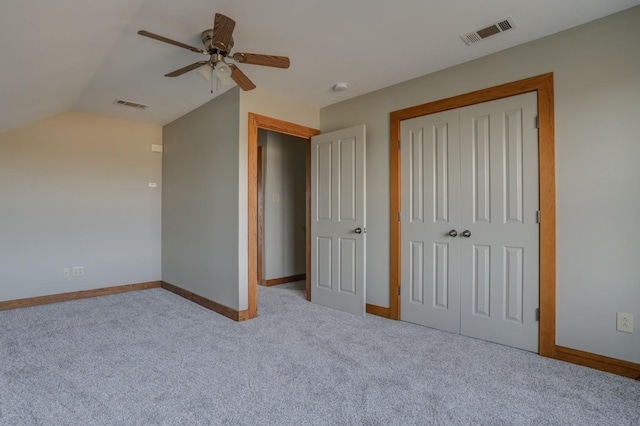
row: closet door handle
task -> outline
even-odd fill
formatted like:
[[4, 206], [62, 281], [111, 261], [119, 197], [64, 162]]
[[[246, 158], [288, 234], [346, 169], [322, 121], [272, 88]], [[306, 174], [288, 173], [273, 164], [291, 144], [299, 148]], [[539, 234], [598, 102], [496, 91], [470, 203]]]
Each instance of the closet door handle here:
[[466, 238], [469, 238], [471, 236], [471, 232], [468, 230], [466, 230], [462, 232], [462, 236]]
[[450, 230], [448, 233], [449, 236], [452, 237], [457, 237], [458, 234], [456, 230]]
[[357, 228], [353, 231], [357, 234], [361, 234], [362, 233], [362, 229], [358, 227], [359, 228]]

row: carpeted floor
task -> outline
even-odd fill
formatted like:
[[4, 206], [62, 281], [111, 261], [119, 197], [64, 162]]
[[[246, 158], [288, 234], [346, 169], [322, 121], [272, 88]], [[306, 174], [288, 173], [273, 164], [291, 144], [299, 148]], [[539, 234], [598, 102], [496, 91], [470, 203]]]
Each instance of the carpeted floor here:
[[362, 318], [305, 302], [301, 286], [288, 285], [259, 289], [260, 318], [238, 324], [164, 290], [156, 289], [16, 310], [0, 312], [0, 425], [189, 425], [212, 424], [255, 425], [394, 425], [640, 425], [640, 382], [546, 358], [515, 349], [405, 323], [370, 316]]

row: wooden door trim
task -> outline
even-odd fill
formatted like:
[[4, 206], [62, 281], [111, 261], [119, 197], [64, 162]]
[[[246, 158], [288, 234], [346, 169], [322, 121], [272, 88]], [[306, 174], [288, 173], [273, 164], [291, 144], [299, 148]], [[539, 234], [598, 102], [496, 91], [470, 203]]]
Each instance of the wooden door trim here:
[[539, 132], [539, 191], [541, 215], [540, 234], [540, 307], [539, 340], [539, 355], [555, 357], [556, 353], [555, 337], [556, 317], [556, 211], [555, 186], [554, 99], [553, 72], [533, 77], [392, 112], [390, 118], [390, 317], [399, 320], [401, 311], [399, 291], [401, 276], [401, 224], [398, 219], [401, 209], [401, 162], [398, 144], [401, 138], [401, 121], [443, 111], [495, 100], [530, 92], [537, 92], [538, 100]]
[[[311, 198], [310, 189], [310, 138], [320, 133], [319, 130], [277, 119], [249, 112], [248, 121], [248, 304], [249, 318], [255, 318], [258, 314], [257, 246], [257, 161], [258, 131], [261, 129], [294, 136], [307, 140], [306, 196], [306, 224], [307, 228], [306, 237], [306, 276], [311, 277], [310, 267], [311, 261], [310, 216], [310, 202]], [[310, 300], [310, 280], [307, 278], [307, 299]]]
[[258, 146], [257, 149], [257, 225], [257, 281], [259, 285], [265, 285], [264, 272], [264, 173], [263, 154], [264, 150], [262, 146]]

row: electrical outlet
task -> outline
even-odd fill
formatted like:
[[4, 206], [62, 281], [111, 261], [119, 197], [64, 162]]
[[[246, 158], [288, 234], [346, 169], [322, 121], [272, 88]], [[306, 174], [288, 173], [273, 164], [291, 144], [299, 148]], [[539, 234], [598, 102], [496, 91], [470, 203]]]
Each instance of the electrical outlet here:
[[72, 267], [72, 275], [75, 276], [82, 276], [84, 273], [84, 269], [82, 266], [78, 266], [76, 267]]
[[66, 279], [66, 277], [70, 277], [71, 273], [71, 272], [70, 268], [64, 268], [63, 271], [63, 275]]
[[627, 313], [617, 312], [616, 316], [617, 320], [616, 330], [622, 332], [633, 333], [633, 314]]

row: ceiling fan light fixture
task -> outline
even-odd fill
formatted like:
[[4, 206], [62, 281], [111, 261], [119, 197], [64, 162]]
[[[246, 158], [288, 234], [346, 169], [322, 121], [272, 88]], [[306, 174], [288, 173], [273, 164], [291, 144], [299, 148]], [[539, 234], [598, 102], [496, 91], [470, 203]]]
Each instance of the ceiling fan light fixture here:
[[201, 67], [197, 70], [197, 74], [201, 76], [202, 78], [208, 82], [210, 82], [212, 78], [213, 70], [213, 69], [210, 64]]
[[230, 79], [232, 72], [232, 70], [229, 65], [222, 61], [219, 62], [215, 64], [215, 71], [218, 78], [223, 81], [228, 80]]

